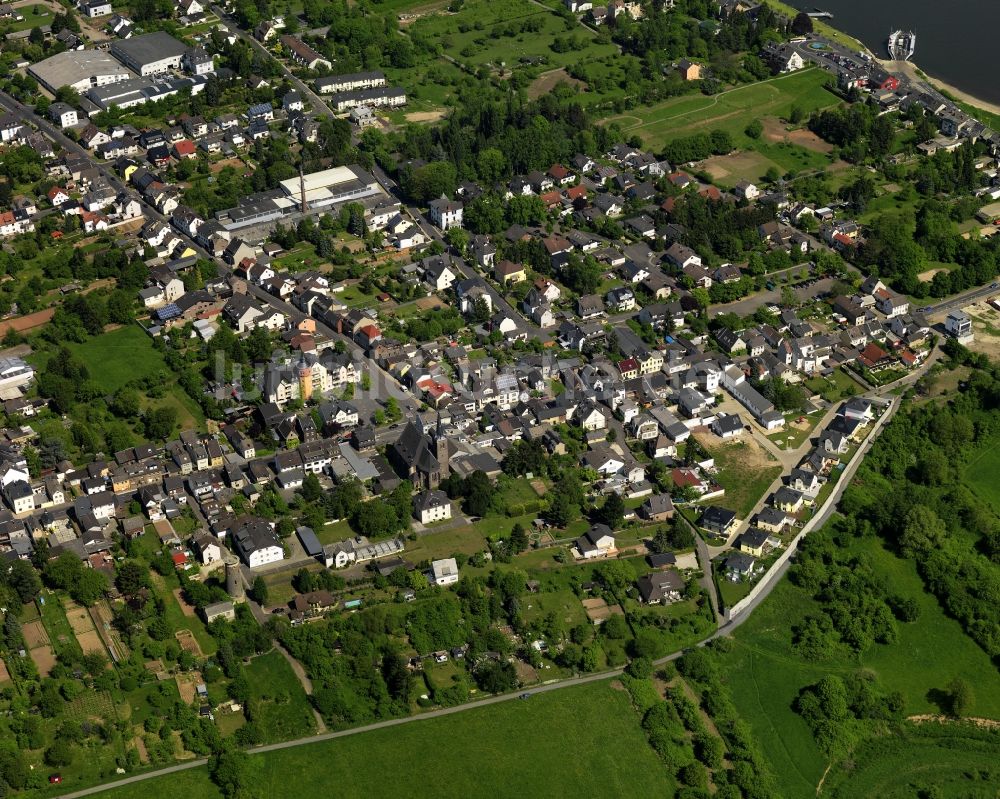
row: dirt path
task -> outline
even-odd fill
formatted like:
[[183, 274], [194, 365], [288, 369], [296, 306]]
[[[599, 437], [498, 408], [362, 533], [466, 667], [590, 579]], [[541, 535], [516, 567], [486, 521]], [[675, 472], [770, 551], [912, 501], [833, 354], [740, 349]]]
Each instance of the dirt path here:
[[[313, 695], [313, 686], [302, 665], [279, 643], [275, 641], [275, 647], [283, 656], [286, 659], [299, 680], [306, 694], [311, 698]], [[326, 725], [320, 713], [310, 704], [317, 726], [317, 733], [320, 734], [326, 732]]]
[[1000, 720], [977, 717], [971, 717], [957, 718], [936, 714], [923, 714], [908, 716], [905, 720], [918, 724], [927, 723], [929, 722], [943, 724], [970, 724], [983, 729], [996, 730], [1000, 729]]

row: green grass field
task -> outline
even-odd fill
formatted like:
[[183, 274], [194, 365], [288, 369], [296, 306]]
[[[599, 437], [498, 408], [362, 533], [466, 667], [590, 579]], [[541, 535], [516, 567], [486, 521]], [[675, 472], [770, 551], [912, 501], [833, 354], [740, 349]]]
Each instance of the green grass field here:
[[103, 386], [111, 394], [129, 381], [162, 373], [167, 374], [168, 369], [162, 355], [152, 347], [152, 340], [137, 326], [129, 325], [89, 339], [82, 344], [68, 343], [70, 350], [86, 364], [92, 378]]
[[51, 24], [54, 19], [54, 14], [46, 6], [39, 5], [17, 7], [16, 12], [24, 16], [24, 20], [6, 22], [0, 26], [0, 32], [7, 33], [29, 30], [36, 27], [43, 27]]
[[[584, 56], [602, 56], [617, 53], [615, 45], [594, 43], [594, 34], [575, 24], [568, 30], [565, 22], [553, 13], [526, 0], [470, 0], [455, 14], [430, 14], [422, 17], [411, 26], [412, 35], [431, 39], [441, 46], [442, 51], [463, 64], [476, 67], [488, 64], [509, 70], [518, 67], [524, 59], [543, 59], [540, 63], [547, 68], [564, 66]], [[561, 53], [553, 51], [552, 45], [556, 38], [576, 37], [583, 44]], [[520, 26], [527, 21], [538, 30], [521, 32]]]
[[[907, 715], [940, 712], [927, 693], [945, 688], [954, 677], [962, 677], [975, 686], [975, 704], [969, 715], [1000, 718], [1000, 676], [986, 654], [963, 633], [959, 624], [946, 616], [933, 596], [927, 594], [913, 564], [888, 552], [874, 539], [857, 545], [869, 558], [892, 592], [915, 598], [921, 607], [918, 621], [899, 625], [899, 640], [893, 645], [875, 645], [858, 658], [844, 657], [815, 663], [804, 661], [790, 646], [790, 626], [815, 609], [815, 603], [802, 591], [784, 580], [734, 637], [735, 646], [723, 661], [738, 711], [750, 725], [777, 778], [782, 797], [812, 797], [827, 765], [804, 721], [791, 708], [800, 689], [831, 673], [847, 674], [864, 668], [873, 671], [886, 689], [902, 691]], [[852, 796], [881, 795], [863, 789]], [[834, 767], [831, 778], [840, 774]]]
[[[738, 147], [760, 145], [768, 159], [779, 161], [776, 157], [781, 151], [776, 144], [755, 141], [746, 137], [744, 130], [751, 119], [771, 116], [786, 117], [795, 105], [807, 113], [837, 104], [839, 100], [824, 87], [830, 77], [819, 69], [808, 69], [725, 91], [711, 97], [700, 95], [672, 98], [649, 107], [633, 109], [622, 115], [611, 117], [608, 121], [618, 121], [629, 134], [637, 134], [654, 146], [682, 137], [718, 129], [729, 131]], [[792, 157], [786, 154], [781, 160]]]
[[251, 687], [250, 716], [260, 725], [265, 743], [304, 737], [315, 732], [315, 722], [308, 697], [290, 665], [280, 652], [273, 651], [254, 659], [245, 671]]
[[1000, 437], [993, 440], [978, 453], [966, 467], [964, 478], [976, 494], [989, 503], [1000, 514], [1000, 482], [997, 478], [1000, 473]]
[[832, 772], [824, 786], [824, 794], [837, 799], [852, 799], [863, 796], [877, 796], [883, 799], [907, 799], [916, 795], [955, 799], [976, 796], [996, 796], [1000, 781], [1000, 773], [997, 769], [998, 749], [996, 741], [983, 740], [983, 734], [962, 734], [963, 730], [935, 725], [906, 729], [902, 735], [863, 747], [855, 758], [851, 772]]
[[[674, 791], [664, 769], [647, 743], [627, 695], [604, 681], [471, 711], [252, 757], [253, 783], [261, 799], [283, 799], [289, 795], [289, 777], [294, 774], [296, 799], [350, 799], [392, 795], [416, 799], [446, 796], [484, 797], [571, 796], [615, 797], [672, 796]], [[220, 793], [211, 785], [204, 767], [143, 784], [140, 793], [160, 799], [219, 799]], [[99, 794], [106, 799], [134, 799], [138, 788], [132, 786]]]
[[167, 405], [175, 408], [180, 429], [192, 428], [204, 424], [204, 415], [200, 407], [178, 386], [161, 353], [154, 348], [152, 339], [137, 326], [128, 325], [91, 338], [81, 344], [69, 342], [68, 347], [88, 368], [91, 378], [100, 384], [110, 395], [130, 381], [160, 375], [167, 390], [163, 398], [143, 401], [143, 407]]

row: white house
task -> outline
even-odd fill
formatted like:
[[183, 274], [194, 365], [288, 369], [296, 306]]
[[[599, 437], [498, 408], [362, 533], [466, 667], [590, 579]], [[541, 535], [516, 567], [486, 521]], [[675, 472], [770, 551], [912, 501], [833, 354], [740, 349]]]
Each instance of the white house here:
[[238, 554], [251, 569], [255, 568], [284, 559], [284, 551], [272, 524], [260, 518], [248, 518], [233, 530], [231, 536], [233, 545]]
[[595, 524], [582, 536], [574, 544], [574, 555], [579, 559], [591, 559], [613, 555], [617, 551], [614, 534], [608, 526], [603, 524]]
[[49, 117], [64, 129], [78, 124], [79, 119], [77, 110], [65, 103], [59, 102], [55, 102], [50, 105], [49, 110]]
[[431, 221], [441, 229], [445, 231], [454, 227], [461, 227], [463, 218], [463, 204], [458, 201], [450, 200], [442, 196], [441, 198], [431, 201], [429, 205], [429, 214]]
[[455, 558], [448, 558], [431, 562], [431, 571], [432, 581], [435, 585], [442, 586], [453, 584], [458, 582], [459, 576], [459, 571]]
[[447, 494], [439, 490], [428, 490], [414, 496], [414, 515], [422, 524], [426, 524], [452, 518], [452, 509]]

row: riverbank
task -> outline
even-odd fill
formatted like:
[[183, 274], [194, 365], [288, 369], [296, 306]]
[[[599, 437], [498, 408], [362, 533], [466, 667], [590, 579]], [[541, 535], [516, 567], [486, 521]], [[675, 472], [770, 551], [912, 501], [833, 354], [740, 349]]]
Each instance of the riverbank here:
[[924, 72], [915, 63], [904, 61], [879, 61], [889, 73], [905, 75], [912, 80], [925, 82], [947, 95], [958, 101], [982, 110], [990, 114], [1000, 117], [1000, 105], [983, 100], [939, 79]]

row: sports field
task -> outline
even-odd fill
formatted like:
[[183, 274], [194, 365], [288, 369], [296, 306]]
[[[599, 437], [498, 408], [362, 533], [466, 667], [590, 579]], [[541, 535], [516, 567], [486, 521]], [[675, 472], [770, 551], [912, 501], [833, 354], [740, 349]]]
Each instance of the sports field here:
[[[939, 709], [930, 699], [934, 691], [944, 689], [954, 677], [962, 677], [975, 687], [975, 703], [969, 715], [1000, 719], [1000, 675], [982, 650], [964, 634], [958, 622], [946, 616], [933, 596], [927, 594], [912, 562], [899, 559], [873, 539], [855, 546], [866, 554], [893, 592], [917, 599], [921, 611], [917, 622], [898, 625], [899, 640], [893, 645], [875, 645], [858, 658], [844, 657], [818, 662], [807, 662], [790, 646], [790, 627], [815, 610], [815, 602], [785, 579], [734, 636], [735, 646], [723, 661], [740, 715], [749, 723], [778, 780], [780, 795], [788, 797], [812, 796], [828, 765], [805, 722], [791, 709], [800, 689], [829, 674], [848, 674], [864, 668], [874, 673], [885, 689], [902, 691], [907, 715], [939, 713]], [[918, 764], [921, 754], [908, 751], [906, 740], [899, 740], [893, 750], [893, 757]], [[862, 790], [852, 796], [881, 795], [881, 791]], [[827, 780], [847, 777], [834, 767]], [[891, 770], [878, 778], [889, 780], [894, 787], [905, 783], [891, 781]]]
[[830, 76], [818, 69], [807, 69], [727, 90], [713, 96], [697, 95], [672, 98], [652, 106], [636, 108], [607, 120], [618, 122], [628, 134], [637, 134], [653, 147], [678, 138], [717, 129], [728, 131], [740, 147], [752, 142], [743, 132], [752, 119], [768, 117], [787, 117], [794, 106], [806, 113], [837, 104], [838, 99], [824, 87]]
[[[673, 795], [673, 785], [648, 744], [626, 694], [603, 681], [439, 718], [252, 757], [254, 786], [260, 799], [284, 799], [293, 785], [295, 799], [369, 799], [376, 796], [398, 796], [413, 799], [448, 797], [490, 797], [494, 799], [533, 797], [636, 797]], [[131, 799], [139, 794], [164, 799], [218, 799], [221, 795], [209, 781], [206, 768], [99, 794], [104, 799]]]

